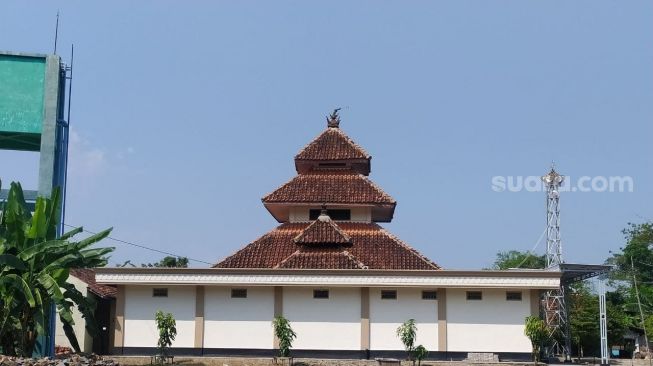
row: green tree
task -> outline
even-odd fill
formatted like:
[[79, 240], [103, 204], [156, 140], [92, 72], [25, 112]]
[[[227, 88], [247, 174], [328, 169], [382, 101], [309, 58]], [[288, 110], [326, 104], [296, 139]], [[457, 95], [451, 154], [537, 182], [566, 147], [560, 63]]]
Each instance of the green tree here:
[[155, 314], [155, 320], [159, 334], [157, 345], [159, 353], [157, 360], [160, 363], [164, 363], [169, 354], [168, 350], [172, 343], [175, 339], [177, 334], [176, 325], [176, 321], [171, 313], [165, 313], [159, 309]]
[[[166, 256], [158, 262], [154, 263], [142, 264], [141, 267], [153, 267], [174, 268], [188, 268], [188, 257], [182, 257]], [[125, 262], [125, 264], [132, 264], [128, 261], [129, 263]]]
[[57, 230], [60, 213], [60, 190], [54, 189], [51, 198], [38, 197], [32, 214], [27, 206], [20, 183], [12, 183], [6, 201], [1, 204], [0, 217], [0, 346], [4, 354], [24, 356], [32, 356], [38, 335], [46, 334], [50, 306], [55, 305], [66, 334], [75, 350], [79, 352], [79, 346], [73, 330], [72, 310], [75, 305], [86, 320], [87, 330], [92, 334], [98, 334], [97, 326], [93, 314], [95, 305], [71, 284], [67, 282], [69, 275], [69, 268], [90, 268], [103, 266], [107, 263], [105, 257], [114, 248], [89, 248], [110, 234], [111, 228], [79, 241], [73, 241], [72, 238], [83, 231], [82, 227], [71, 230], [57, 238]]
[[[569, 315], [572, 340], [577, 349], [579, 357], [592, 355], [596, 356], [600, 355], [599, 305], [598, 295], [592, 292], [586, 282], [581, 282], [572, 286], [569, 298]], [[614, 303], [616, 296], [608, 296], [609, 292], [606, 296], [606, 307], [608, 338], [608, 346], [622, 344], [624, 334], [631, 324], [631, 319], [623, 311], [619, 305]]]
[[297, 336], [291, 327], [289, 321], [285, 317], [281, 316], [277, 316], [273, 319], [272, 326], [273, 324], [274, 333], [279, 342], [279, 357], [290, 357], [290, 350], [292, 347], [292, 343]]
[[524, 334], [528, 337], [531, 342], [532, 347], [533, 361], [538, 363], [540, 359], [541, 348], [548, 337], [548, 329], [545, 323], [542, 319], [532, 316], [528, 316], [525, 321], [525, 327]]
[[615, 306], [614, 311], [619, 315], [625, 315], [627, 324], [644, 329], [649, 339], [652, 333], [653, 329], [646, 320], [653, 315], [653, 223], [647, 222], [639, 224], [631, 223], [622, 231], [626, 244], [619, 248], [620, 252], [614, 253], [605, 262], [614, 266], [609, 276], [611, 287], [617, 289], [611, 298], [620, 300], [612, 302]]
[[495, 261], [490, 269], [497, 270], [506, 270], [512, 268], [541, 269], [545, 268], [546, 262], [544, 255], [539, 256], [528, 252], [524, 252], [513, 250], [508, 251], [502, 251], [497, 253]]
[[396, 333], [400, 339], [408, 355], [409, 360], [414, 360], [413, 356], [414, 346], [417, 334], [417, 327], [414, 319], [410, 319], [406, 321], [401, 325], [397, 328]]

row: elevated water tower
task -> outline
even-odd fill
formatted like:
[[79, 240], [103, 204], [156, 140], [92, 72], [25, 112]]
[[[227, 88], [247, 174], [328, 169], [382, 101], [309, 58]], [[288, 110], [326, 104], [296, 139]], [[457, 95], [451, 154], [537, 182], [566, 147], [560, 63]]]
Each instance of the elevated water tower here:
[[[66, 86], [72, 75], [72, 68], [64, 64], [58, 55], [32, 54], [0, 51], [0, 159], [2, 159], [2, 150], [38, 152], [39, 156], [38, 177], [37, 187], [25, 188], [25, 198], [32, 207], [37, 196], [50, 197], [54, 187], [61, 187], [62, 206], [57, 235], [62, 233], [65, 211], [66, 176], [68, 155], [68, 139], [69, 135], [68, 122], [65, 118]], [[37, 352], [42, 355], [52, 355], [54, 351], [55, 316], [53, 307], [51, 312], [48, 333], [44, 338], [39, 339]], [[0, 201], [7, 197], [8, 190], [3, 188], [0, 192]], [[0, 173], [4, 188], [10, 183]]]

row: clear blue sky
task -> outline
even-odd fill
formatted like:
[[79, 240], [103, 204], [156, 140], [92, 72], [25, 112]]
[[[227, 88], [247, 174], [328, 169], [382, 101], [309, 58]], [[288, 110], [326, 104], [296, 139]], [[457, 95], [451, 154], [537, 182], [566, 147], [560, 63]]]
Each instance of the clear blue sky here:
[[[0, 49], [30, 52], [52, 52], [56, 9], [61, 11], [59, 50], [67, 62], [71, 42], [75, 47], [72, 119], [73, 131], [67, 222], [95, 230], [113, 225], [115, 237], [211, 262], [223, 258], [277, 225], [259, 200], [295, 174], [292, 158], [297, 151], [325, 128], [324, 116], [335, 107], [342, 106], [342, 129], [373, 155], [371, 178], [398, 201], [394, 222], [385, 227], [446, 268], [487, 268], [499, 250], [532, 248], [545, 226], [544, 193], [492, 191], [491, 176], [542, 175], [554, 159], [560, 172], [576, 177], [626, 175], [634, 178], [634, 193], [564, 193], [562, 197], [562, 236], [567, 262], [601, 262], [624, 243], [620, 231], [628, 223], [653, 218], [653, 1], [452, 1], [205, 2], [163, 1], [60, 2], [2, 1], [0, 5]], [[0, 152], [2, 181], [21, 179], [29, 189], [35, 185], [37, 160], [34, 154]], [[130, 259], [135, 263], [157, 261], [162, 255], [108, 241], [117, 247], [110, 264]]]

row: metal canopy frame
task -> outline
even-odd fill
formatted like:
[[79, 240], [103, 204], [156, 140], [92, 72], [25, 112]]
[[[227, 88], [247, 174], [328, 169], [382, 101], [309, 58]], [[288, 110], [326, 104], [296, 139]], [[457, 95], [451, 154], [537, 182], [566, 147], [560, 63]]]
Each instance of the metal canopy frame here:
[[561, 273], [561, 284], [568, 285], [608, 273], [612, 268], [612, 266], [608, 265], [581, 264], [561, 263], [557, 268]]

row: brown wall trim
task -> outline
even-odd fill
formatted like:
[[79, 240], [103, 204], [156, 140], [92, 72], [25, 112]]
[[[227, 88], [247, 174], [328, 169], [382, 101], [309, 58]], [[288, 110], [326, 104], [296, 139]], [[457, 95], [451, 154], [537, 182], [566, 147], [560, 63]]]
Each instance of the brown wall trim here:
[[532, 289], [531, 291], [530, 289], [530, 302], [531, 316], [538, 317], [540, 316], [540, 299], [541, 291], [536, 289]]
[[115, 314], [115, 324], [114, 343], [114, 347], [124, 347], [124, 337], [125, 329], [124, 331], [125, 321], [124, 317], [125, 309], [125, 286], [119, 284], [117, 287], [116, 301]]
[[[279, 286], [274, 286], [274, 315], [275, 317], [283, 315], [283, 287]], [[275, 334], [273, 337], [273, 348], [278, 350], [279, 346], [279, 341]]]
[[447, 305], [447, 293], [446, 288], [439, 288], [437, 291], [438, 318], [438, 351], [440, 352], [447, 351], [447, 313], [446, 309]]
[[204, 286], [196, 286], [195, 305], [195, 327], [194, 348], [202, 348], [204, 341], [204, 318], [205, 296], [205, 290]]
[[369, 350], [370, 348], [370, 304], [369, 288], [364, 287], [360, 289], [361, 291], [361, 338], [360, 342], [361, 346], [361, 350]]

